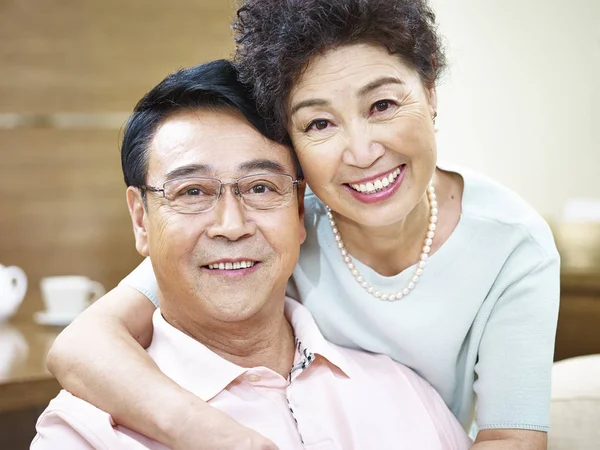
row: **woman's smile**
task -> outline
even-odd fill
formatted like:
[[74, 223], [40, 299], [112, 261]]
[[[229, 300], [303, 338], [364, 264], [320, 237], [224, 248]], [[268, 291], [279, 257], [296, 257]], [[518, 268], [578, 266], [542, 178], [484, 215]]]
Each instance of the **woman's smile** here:
[[354, 182], [343, 184], [343, 186], [353, 197], [362, 202], [367, 203], [374, 203], [383, 201], [391, 197], [398, 189], [401, 185], [406, 171], [406, 164], [403, 164], [388, 172], [367, 178], [362, 179]]

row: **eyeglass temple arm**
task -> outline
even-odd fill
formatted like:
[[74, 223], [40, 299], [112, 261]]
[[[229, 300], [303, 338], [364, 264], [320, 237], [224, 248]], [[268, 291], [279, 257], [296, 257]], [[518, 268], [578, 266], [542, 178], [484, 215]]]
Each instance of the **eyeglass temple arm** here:
[[142, 185], [142, 186], [138, 187], [142, 190], [144, 190], [154, 192], [164, 192], [164, 189], [151, 186]]

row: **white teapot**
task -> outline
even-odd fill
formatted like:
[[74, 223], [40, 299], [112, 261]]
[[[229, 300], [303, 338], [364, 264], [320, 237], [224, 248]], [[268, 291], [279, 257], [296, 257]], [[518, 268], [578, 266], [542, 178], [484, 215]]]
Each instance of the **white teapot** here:
[[24, 298], [27, 290], [27, 278], [23, 270], [16, 266], [11, 266], [7, 267], [0, 265], [0, 322], [14, 315]]

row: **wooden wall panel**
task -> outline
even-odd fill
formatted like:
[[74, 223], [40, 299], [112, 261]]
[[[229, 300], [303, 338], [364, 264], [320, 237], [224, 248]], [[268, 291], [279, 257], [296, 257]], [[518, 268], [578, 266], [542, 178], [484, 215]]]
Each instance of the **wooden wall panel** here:
[[0, 265], [16, 264], [25, 270], [30, 280], [30, 287], [27, 300], [19, 311], [17, 318], [28, 320], [33, 312], [42, 308], [39, 292], [39, 281], [43, 276], [77, 274], [86, 275], [101, 282], [110, 289], [141, 260], [135, 249], [131, 226], [125, 200], [125, 185], [122, 179], [117, 141], [118, 130], [99, 131], [37, 130], [24, 130], [0, 131], [1, 154], [0, 183]]
[[600, 353], [600, 300], [600, 291], [579, 294], [564, 292], [561, 296], [561, 303], [558, 324], [555, 352], [555, 360], [559, 360], [577, 356]]
[[141, 260], [135, 251], [131, 226], [125, 202], [118, 147], [119, 124], [108, 126], [91, 124], [86, 129], [53, 129], [44, 116], [66, 113], [111, 113], [128, 113], [143, 94], [170, 72], [209, 60], [229, 56], [234, 46], [229, 25], [235, 0], [127, 0], [0, 0], [0, 114], [32, 114], [43, 121], [14, 129], [1, 129], [5, 121], [0, 123], [0, 264], [14, 264], [23, 268], [29, 276], [30, 288], [26, 301], [18, 312], [16, 320], [30, 320], [32, 313], [42, 308], [39, 290], [39, 278], [50, 275], [81, 274], [97, 279], [110, 289]]
[[127, 0], [0, 0], [0, 108], [0, 112], [112, 111], [129, 110], [138, 98], [167, 74], [181, 67], [193, 65], [212, 59], [228, 57], [234, 47], [229, 22], [235, 8], [232, 0]]

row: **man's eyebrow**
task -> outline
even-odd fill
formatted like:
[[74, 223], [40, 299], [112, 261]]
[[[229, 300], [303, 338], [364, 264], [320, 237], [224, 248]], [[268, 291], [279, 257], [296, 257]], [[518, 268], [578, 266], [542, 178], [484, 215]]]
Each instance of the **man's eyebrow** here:
[[275, 161], [270, 160], [266, 159], [258, 159], [250, 161], [240, 164], [238, 167], [239, 170], [246, 173], [251, 172], [255, 172], [259, 171], [266, 172], [272, 172], [284, 174], [288, 172], [283, 165]]
[[400, 79], [395, 77], [385, 76], [387, 77], [382, 77], [375, 80], [369, 83], [363, 87], [358, 91], [358, 96], [363, 96], [376, 89], [382, 86], [389, 84], [397, 84], [402, 85], [405, 83]]
[[209, 173], [213, 171], [213, 166], [206, 164], [191, 164], [176, 168], [167, 173], [166, 177], [166, 181], [190, 176], [195, 175], [203, 175]]
[[294, 114], [299, 110], [303, 108], [315, 106], [325, 106], [330, 105], [328, 101], [324, 99], [306, 99], [308, 100], [301, 101], [297, 103], [291, 108], [290, 113], [290, 117]]

